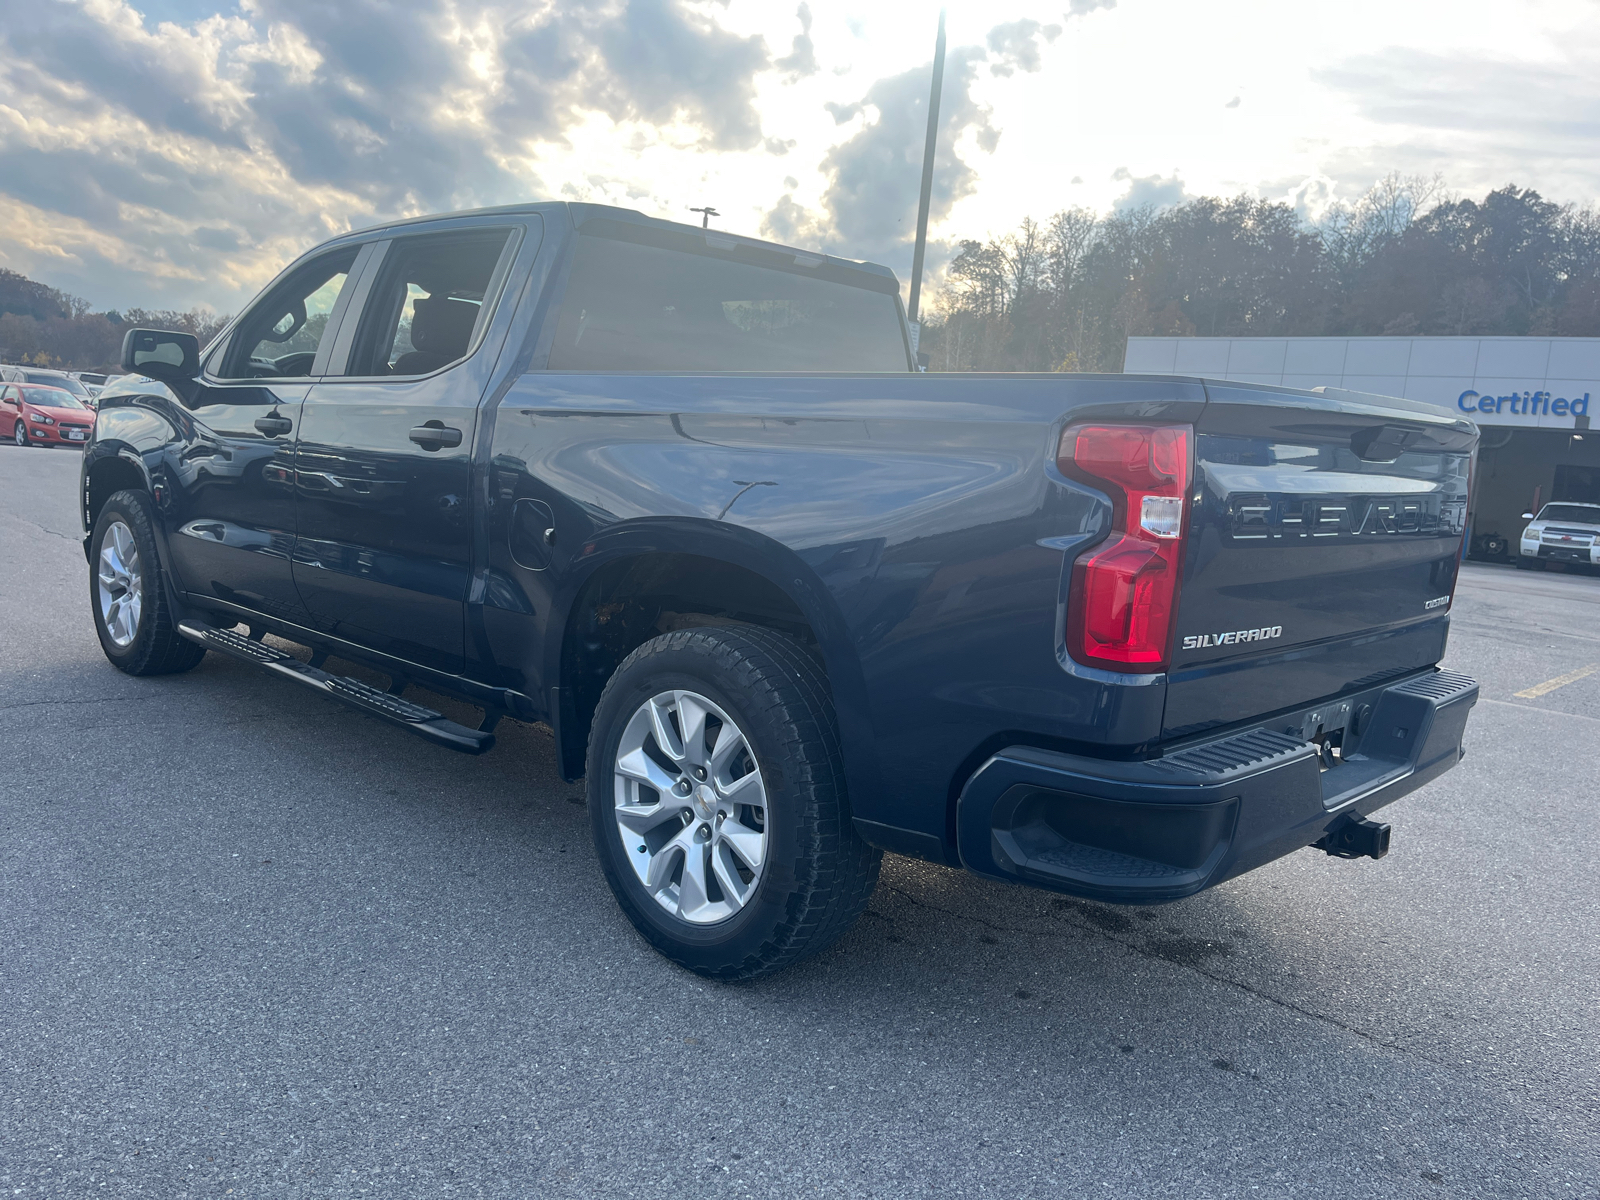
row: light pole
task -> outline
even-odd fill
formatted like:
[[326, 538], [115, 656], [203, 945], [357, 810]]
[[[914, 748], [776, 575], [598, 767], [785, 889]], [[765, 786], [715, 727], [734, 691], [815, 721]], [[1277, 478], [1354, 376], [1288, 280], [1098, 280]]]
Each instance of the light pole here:
[[703, 214], [703, 228], [709, 228], [709, 217], [722, 215], [713, 207], [707, 206], [705, 207], [690, 207], [689, 211]]
[[946, 46], [945, 23], [945, 9], [941, 7], [939, 17], [928, 110], [928, 118], [921, 183], [908, 312], [908, 317], [913, 326], [917, 326], [919, 314], [921, 283], [924, 262], [938, 127], [939, 111]]

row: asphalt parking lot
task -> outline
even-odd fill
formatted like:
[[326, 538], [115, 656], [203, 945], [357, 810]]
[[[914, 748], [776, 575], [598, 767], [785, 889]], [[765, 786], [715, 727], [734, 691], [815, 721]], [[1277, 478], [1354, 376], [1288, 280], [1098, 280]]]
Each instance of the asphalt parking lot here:
[[77, 454], [3, 446], [0, 460], [0, 1197], [869, 1197], [1600, 1196], [1600, 846], [1596, 818], [1600, 670], [1536, 695], [1538, 685], [1600, 662], [1600, 579], [1469, 564], [1459, 591], [1448, 665], [1483, 682], [1461, 767], [1388, 810], [1395, 848], [1383, 862], [1344, 862], [1307, 850], [1198, 897], [1158, 909], [1121, 909], [988, 882], [892, 857], [869, 913], [837, 948], [784, 974], [745, 986], [710, 985], [650, 953], [615, 907], [594, 863], [577, 789], [556, 778], [548, 734], [507, 722], [493, 754], [468, 760], [213, 656], [188, 676], [136, 681], [105, 663], [92, 630], [76, 508]]

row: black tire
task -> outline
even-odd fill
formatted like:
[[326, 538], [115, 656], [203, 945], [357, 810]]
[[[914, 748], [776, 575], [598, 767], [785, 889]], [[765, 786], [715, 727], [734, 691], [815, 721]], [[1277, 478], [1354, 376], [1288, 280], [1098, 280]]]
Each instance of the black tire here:
[[1517, 563], [1518, 569], [1529, 570], [1543, 570], [1546, 564], [1541, 560], [1518, 554]]
[[[779, 970], [836, 942], [865, 909], [878, 879], [882, 853], [859, 839], [851, 821], [832, 701], [822, 669], [792, 639], [755, 627], [705, 627], [665, 634], [640, 646], [621, 664], [605, 688], [593, 720], [587, 767], [588, 802], [597, 853], [607, 882], [634, 927], [661, 954], [695, 973], [719, 980], [749, 979]], [[686, 688], [716, 702], [743, 732], [766, 783], [768, 845], [765, 868], [749, 901], [735, 914], [716, 924], [694, 925], [655, 902], [628, 861], [615, 816], [614, 764], [627, 721], [649, 698], [671, 688]]]
[[12, 438], [15, 444], [20, 447], [25, 447], [30, 444], [27, 437], [25, 422], [19, 418], [15, 423], [12, 432]]
[[[120, 670], [135, 677], [179, 673], [197, 666], [206, 653], [205, 648], [183, 638], [178, 632], [169, 597], [168, 583], [155, 538], [150, 496], [142, 491], [124, 490], [111, 495], [99, 513], [90, 540], [89, 600], [97, 634], [107, 659]], [[100, 601], [98, 572], [105, 540], [113, 524], [119, 522], [131, 532], [137, 550], [141, 573], [141, 613], [130, 643], [121, 647], [108, 629]]]

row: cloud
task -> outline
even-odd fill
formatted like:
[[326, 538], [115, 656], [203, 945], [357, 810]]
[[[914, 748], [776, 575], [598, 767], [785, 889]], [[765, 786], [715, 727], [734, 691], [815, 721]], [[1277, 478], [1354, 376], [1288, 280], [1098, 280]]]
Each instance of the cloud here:
[[[862, 117], [862, 128], [827, 153], [820, 166], [827, 180], [820, 211], [805, 210], [788, 191], [764, 217], [762, 231], [782, 241], [836, 248], [840, 253], [888, 262], [905, 278], [914, 237], [932, 65], [928, 63], [873, 83], [859, 100], [848, 103], [828, 102], [824, 107], [840, 126]], [[1001, 135], [989, 109], [976, 100], [972, 91], [980, 67], [987, 62], [1000, 75], [1037, 71], [1043, 66], [1038, 43], [1059, 37], [1061, 27], [1023, 20], [997, 26], [986, 37], [986, 46], [958, 46], [948, 50], [940, 104], [938, 143], [930, 205], [930, 224], [944, 219], [957, 201], [975, 191], [978, 172], [965, 156], [965, 138], [981, 152], [994, 153]]]
[[1239, 107], [1241, 103], [1241, 97], [1236, 95], [1223, 106], [1228, 109], [1234, 109]]
[[[817, 216], [795, 201], [791, 192], [784, 194], [763, 219], [760, 228], [762, 237], [786, 244], [800, 246], [818, 246], [826, 240], [827, 232]], [[794, 186], [789, 179], [785, 183]]]
[[1297, 174], [1277, 179], [1263, 181], [1257, 185], [1257, 192], [1264, 199], [1289, 203], [1303, 220], [1309, 223], [1315, 223], [1321, 220], [1338, 197], [1338, 186], [1335, 181], [1323, 175], [1307, 175]]
[[[877, 117], [827, 155], [822, 169], [830, 181], [822, 197], [829, 242], [870, 257], [890, 256], [912, 239], [927, 120], [930, 67], [924, 66], [875, 81], [859, 105]], [[1000, 136], [988, 113], [972, 96], [971, 87], [986, 53], [978, 47], [957, 47], [947, 53], [939, 119], [939, 134], [930, 211], [935, 222], [948, 213], [952, 205], [976, 187], [976, 171], [957, 151], [957, 141], [972, 132], [980, 148], [992, 151]]]
[[796, 15], [801, 25], [801, 33], [794, 37], [790, 54], [776, 61], [774, 65], [785, 73], [791, 82], [816, 73], [819, 69], [811, 36], [812, 14], [808, 3], [800, 3]]
[[[786, 151], [789, 142], [765, 138], [756, 108], [756, 77], [775, 67], [763, 38], [731, 33], [689, 0], [569, 0], [531, 10], [511, 1], [418, 0], [399, 6], [375, 0], [246, 0], [233, 15], [149, 24], [124, 0], [78, 4], [26, 3], [9, 6], [0, 36], [0, 194], [30, 232], [55, 222], [64, 232], [57, 248], [0, 233], [0, 261], [16, 270], [51, 267], [51, 282], [113, 305], [193, 302], [196, 291], [221, 306], [238, 304], [295, 253], [333, 233], [397, 216], [504, 202], [540, 193], [538, 165], [575, 127], [594, 116], [646, 128], [688, 152]], [[804, 69], [810, 14], [801, 6], [802, 32], [786, 69]], [[85, 225], [104, 235], [90, 240], [71, 232]]]
[[1010, 77], [1018, 70], [1030, 73], [1037, 72], [1042, 66], [1038, 37], [1042, 33], [1046, 42], [1052, 42], [1062, 33], [1062, 26], [1054, 24], [1043, 26], [1037, 20], [1023, 19], [1011, 23], [998, 25], [989, 31], [986, 39], [989, 50], [995, 57], [990, 64], [990, 74], [999, 77]]
[[1172, 207], [1190, 198], [1176, 172], [1170, 177], [1155, 175], [1134, 177], [1125, 166], [1117, 169], [1112, 176], [1112, 180], [1128, 182], [1128, 190], [1112, 204], [1114, 211], [1123, 212], [1147, 207], [1160, 208]]
[[1069, 0], [1069, 7], [1065, 16], [1069, 19], [1074, 16], [1083, 17], [1097, 10], [1108, 10], [1116, 7], [1117, 0]]
[[1501, 186], [1512, 176], [1539, 178], [1548, 191], [1591, 196], [1600, 184], [1593, 165], [1593, 148], [1600, 136], [1600, 84], [1591, 67], [1600, 45], [1600, 29], [1593, 24], [1567, 33], [1559, 44], [1559, 57], [1536, 64], [1459, 55], [1446, 56], [1415, 48], [1395, 47], [1349, 59], [1313, 73], [1313, 79], [1334, 91], [1379, 130], [1371, 143], [1328, 156], [1322, 169], [1338, 178], [1372, 180], [1395, 170], [1411, 173], [1445, 172], [1453, 185], [1470, 191]]

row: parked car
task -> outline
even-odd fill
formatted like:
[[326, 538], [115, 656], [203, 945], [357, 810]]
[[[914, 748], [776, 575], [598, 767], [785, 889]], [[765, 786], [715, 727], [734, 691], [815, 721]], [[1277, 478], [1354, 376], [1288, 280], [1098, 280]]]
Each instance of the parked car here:
[[1532, 512], [1523, 512], [1522, 518], [1531, 522], [1522, 532], [1516, 565], [1522, 569], [1544, 569], [1551, 562], [1585, 565], [1600, 565], [1600, 505], [1576, 502], [1557, 502], [1543, 505], [1536, 518]]
[[0, 431], [18, 446], [36, 445], [41, 446], [68, 445], [80, 448], [86, 445], [96, 419], [96, 412], [77, 397], [63, 389], [31, 383], [0, 383]]
[[105, 373], [97, 372], [76, 371], [67, 373], [73, 378], [77, 379], [84, 387], [91, 398], [97, 397], [100, 391], [105, 387], [111, 376]]
[[65, 390], [90, 407], [94, 407], [94, 395], [81, 381], [66, 372], [51, 369], [11, 365], [0, 367], [0, 381], [39, 384]]
[[[130, 330], [120, 378], [108, 386], [81, 480], [90, 608], [107, 659], [132, 676], [184, 671], [214, 650], [457, 751], [486, 752], [502, 717], [550, 724], [561, 776], [585, 780], [598, 862], [623, 911], [654, 947], [689, 969], [718, 978], [753, 977], [833, 941], [868, 904], [884, 849], [1081, 897], [1146, 904], [1187, 896], [1308, 845], [1344, 857], [1384, 855], [1390, 830], [1370, 815], [1455, 765], [1477, 684], [1442, 670], [1477, 427], [1412, 401], [1173, 377], [917, 373], [896, 279], [887, 269], [589, 204], [543, 204], [403, 222], [335, 239], [294, 262], [205, 352], [186, 333]], [[482, 725], [466, 727], [402, 693], [415, 684], [480, 705]], [[338, 672], [334, 657], [387, 674], [388, 691]], [[269, 633], [312, 648], [308, 663], [263, 640]]]

